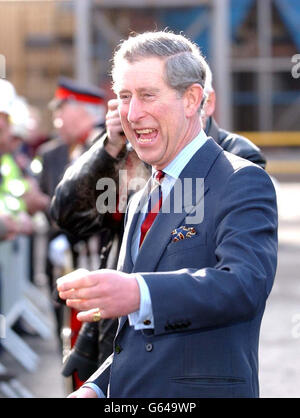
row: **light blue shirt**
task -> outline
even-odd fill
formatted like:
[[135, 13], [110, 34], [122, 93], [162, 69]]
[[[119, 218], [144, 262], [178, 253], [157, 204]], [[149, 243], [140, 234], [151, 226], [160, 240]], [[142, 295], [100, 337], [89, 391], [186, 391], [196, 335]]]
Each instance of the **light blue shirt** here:
[[89, 388], [95, 391], [97, 395], [98, 398], [106, 398], [106, 397], [102, 391], [96, 384], [89, 382], [88, 383], [84, 383], [82, 386], [82, 388], [87, 387], [85, 388]]
[[[162, 194], [164, 202], [182, 171], [196, 153], [203, 145], [206, 141], [207, 137], [203, 130], [190, 143], [186, 145], [169, 165], [164, 168], [165, 175], [161, 184]], [[147, 285], [141, 274], [137, 274], [136, 278], [138, 282], [140, 291], [140, 308], [139, 310], [128, 315], [130, 325], [134, 326], [135, 330], [144, 329], [150, 329], [154, 328], [154, 323], [150, 293]], [[146, 207], [149, 202], [146, 202], [140, 213], [133, 236], [131, 248], [131, 255], [134, 264], [138, 255], [141, 226], [146, 214]], [[152, 178], [156, 172], [153, 169]], [[144, 321], [149, 324], [150, 325], [145, 325]]]

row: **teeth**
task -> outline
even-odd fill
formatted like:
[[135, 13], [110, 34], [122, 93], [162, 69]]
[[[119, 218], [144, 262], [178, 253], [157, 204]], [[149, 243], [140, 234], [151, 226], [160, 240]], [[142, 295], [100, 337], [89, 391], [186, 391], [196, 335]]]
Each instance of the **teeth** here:
[[151, 139], [144, 138], [140, 138], [139, 141], [144, 143], [149, 142], [151, 142]]
[[135, 131], [139, 134], [148, 134], [155, 131], [153, 130], [155, 129], [144, 129], [140, 130], [137, 130]]

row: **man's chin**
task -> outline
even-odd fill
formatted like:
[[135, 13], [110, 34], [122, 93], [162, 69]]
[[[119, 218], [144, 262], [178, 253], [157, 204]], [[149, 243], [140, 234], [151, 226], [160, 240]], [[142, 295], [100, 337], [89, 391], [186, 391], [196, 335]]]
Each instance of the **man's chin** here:
[[144, 163], [148, 165], [153, 166], [155, 165], [155, 159], [151, 158], [146, 152], [141, 152], [138, 150], [136, 150], [136, 152], [140, 160], [144, 162]]

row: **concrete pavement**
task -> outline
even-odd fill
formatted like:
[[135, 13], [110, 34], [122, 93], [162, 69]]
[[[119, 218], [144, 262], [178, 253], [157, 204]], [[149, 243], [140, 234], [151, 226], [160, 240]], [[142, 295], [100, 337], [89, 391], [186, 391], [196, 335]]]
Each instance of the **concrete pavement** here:
[[279, 250], [278, 267], [274, 286], [268, 301], [261, 329], [260, 352], [260, 375], [261, 397], [270, 398], [296, 398], [300, 397], [300, 293], [300, 182], [280, 183], [278, 189], [279, 229]]

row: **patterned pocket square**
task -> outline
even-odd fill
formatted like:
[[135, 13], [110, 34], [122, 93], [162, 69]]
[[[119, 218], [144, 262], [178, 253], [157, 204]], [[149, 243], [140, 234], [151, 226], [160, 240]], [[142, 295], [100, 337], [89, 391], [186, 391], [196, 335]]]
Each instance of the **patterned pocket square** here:
[[172, 242], [177, 242], [177, 241], [193, 237], [194, 236], [197, 234], [196, 230], [194, 227], [180, 226], [172, 231], [171, 236], [172, 234]]

